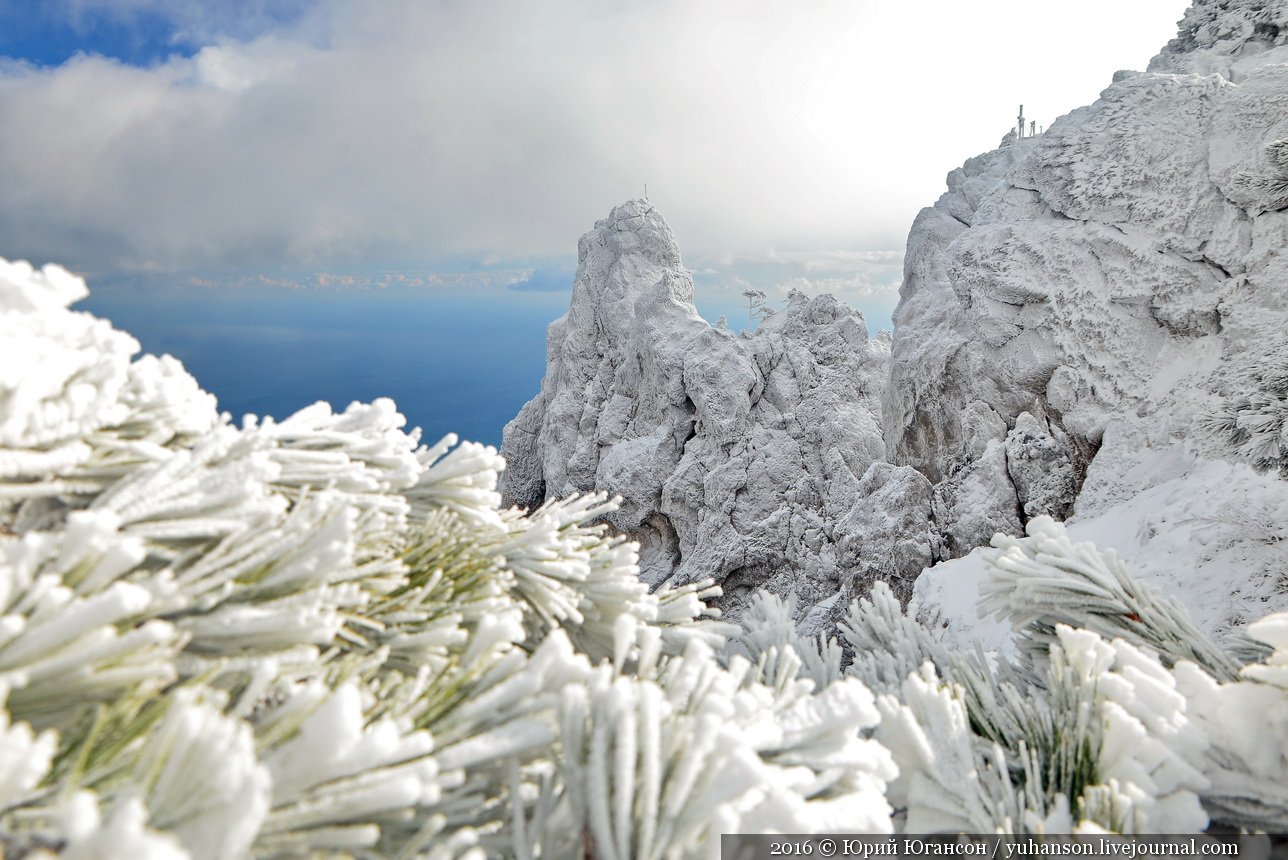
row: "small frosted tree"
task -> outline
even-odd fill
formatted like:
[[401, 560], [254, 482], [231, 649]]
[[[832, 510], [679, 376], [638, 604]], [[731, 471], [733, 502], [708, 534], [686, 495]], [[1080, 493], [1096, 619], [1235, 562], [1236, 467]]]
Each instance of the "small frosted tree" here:
[[765, 290], [753, 289], [748, 289], [741, 294], [748, 299], [748, 319], [749, 325], [754, 325], [775, 315], [776, 311], [766, 304], [767, 296]]

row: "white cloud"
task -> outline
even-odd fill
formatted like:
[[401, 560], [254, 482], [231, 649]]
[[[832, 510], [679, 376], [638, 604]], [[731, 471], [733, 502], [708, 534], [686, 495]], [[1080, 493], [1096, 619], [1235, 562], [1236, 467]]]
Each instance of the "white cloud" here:
[[753, 287], [767, 290], [771, 298], [783, 299], [794, 289], [814, 296], [828, 291], [839, 297], [860, 300], [897, 298], [902, 272], [902, 253], [894, 251], [833, 252], [814, 255], [799, 254], [777, 255], [771, 258], [748, 258], [727, 260], [716, 266], [705, 266], [694, 273], [710, 290], [734, 294]]
[[776, 252], [741, 258], [727, 258], [694, 268], [698, 304], [710, 318], [723, 314], [733, 321], [745, 316], [745, 289], [764, 290], [772, 307], [782, 306], [794, 289], [812, 296], [829, 293], [862, 311], [872, 330], [890, 326], [890, 315], [897, 303], [902, 273], [902, 252], [891, 250], [866, 250], [852, 251], [831, 249], [814, 252]]
[[784, 4], [775, 0], [484, 2], [323, 2], [300, 12], [299, 3], [245, 2], [243, 23], [213, 17], [219, 4], [149, 0], [75, 0], [74, 6], [136, 11], [169, 8], [178, 28], [213, 40], [198, 54], [142, 70], [87, 56], [46, 71], [0, 63], [0, 254], [59, 260], [90, 271], [268, 265], [413, 267], [449, 259], [495, 260], [572, 254], [579, 233], [648, 183], [651, 197], [670, 220], [689, 260], [740, 259], [775, 248], [816, 261], [811, 276], [832, 271], [820, 253], [829, 249], [854, 265], [870, 263], [862, 249], [899, 247], [917, 207], [933, 202], [949, 169], [1001, 139], [1020, 100], [1039, 123], [1089, 100], [1119, 66], [1142, 67], [1169, 36], [1185, 0], [1087, 1], [1074, 7], [1048, 0], [882, 4], [837, 0]]
[[901, 281], [897, 278], [891, 281], [874, 282], [859, 271], [847, 277], [811, 278], [799, 277], [777, 283], [775, 288], [783, 294], [796, 290], [812, 296], [825, 293], [829, 293], [853, 304], [859, 304], [874, 300], [896, 301]]
[[193, 74], [191, 82], [194, 86], [234, 93], [240, 93], [273, 80], [287, 78], [296, 69], [296, 62], [287, 54], [279, 56], [267, 51], [256, 54], [236, 49], [213, 45], [202, 48], [193, 58]]

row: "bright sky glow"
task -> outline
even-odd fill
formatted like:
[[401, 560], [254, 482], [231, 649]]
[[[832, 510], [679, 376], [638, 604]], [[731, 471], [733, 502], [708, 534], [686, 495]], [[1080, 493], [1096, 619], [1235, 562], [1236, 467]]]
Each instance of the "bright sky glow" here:
[[242, 0], [228, 3], [147, 0], [0, 1], [0, 255], [62, 262], [94, 275], [178, 272], [214, 284], [278, 270], [342, 273], [560, 269], [575, 252], [576, 238], [618, 202], [648, 192], [675, 230], [700, 285], [735, 292], [743, 286], [829, 288], [861, 307], [892, 307], [904, 237], [917, 209], [935, 201], [948, 171], [999, 142], [1021, 104], [1040, 125], [1093, 100], [1118, 68], [1141, 69], [1173, 34], [1186, 0], [1010, 0], [894, 2], [859, 0], [708, 0], [503, 2]]

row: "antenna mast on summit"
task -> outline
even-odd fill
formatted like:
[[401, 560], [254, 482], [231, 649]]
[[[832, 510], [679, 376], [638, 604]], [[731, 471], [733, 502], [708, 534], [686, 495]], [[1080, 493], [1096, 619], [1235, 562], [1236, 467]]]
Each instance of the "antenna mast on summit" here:
[[644, 200], [648, 200], [647, 184], [645, 181], [644, 186]]
[[1023, 107], [1022, 103], [1019, 107], [1019, 112], [1017, 118], [1017, 130], [1019, 138], [1025, 138], [1025, 121], [1023, 111]]

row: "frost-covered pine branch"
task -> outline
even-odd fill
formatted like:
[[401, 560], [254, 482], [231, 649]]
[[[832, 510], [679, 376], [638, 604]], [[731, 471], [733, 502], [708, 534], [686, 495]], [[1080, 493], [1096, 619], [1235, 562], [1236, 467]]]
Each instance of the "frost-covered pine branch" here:
[[[1123, 832], [1200, 830], [1205, 825], [1284, 827], [1288, 642], [1282, 615], [1248, 628], [1260, 645], [1237, 661], [1194, 633], [1179, 608], [1137, 585], [1111, 554], [1071, 544], [1058, 525], [1036, 520], [1027, 539], [1000, 541], [991, 600], [1023, 633], [1020, 661], [948, 652], [880, 586], [852, 607], [841, 631], [855, 658], [844, 674], [837, 643], [798, 635], [788, 602], [759, 595], [738, 629], [708, 608], [709, 582], [651, 592], [638, 581], [637, 547], [607, 534], [601, 520], [615, 502], [597, 494], [553, 501], [535, 511], [502, 510], [495, 486], [504, 464], [493, 449], [449, 438], [423, 448], [390, 402], [309, 408], [281, 421], [248, 419], [236, 427], [173, 359], [137, 358], [134, 339], [67, 307], [85, 288], [64, 271], [0, 262], [0, 849], [60, 851], [68, 857], [402, 856], [431, 858], [712, 857], [722, 831], [888, 831], [894, 827], [1064, 831], [1086, 826]], [[46, 359], [34, 373], [18, 373], [11, 349]]]
[[[1208, 741], [1186, 716], [1186, 703], [1172, 674], [1152, 654], [1120, 640], [1108, 644], [1095, 633], [1059, 625], [1038, 674], [1026, 682], [1017, 673], [999, 681], [988, 662], [940, 659], [952, 680], [942, 680], [934, 662], [927, 660], [897, 688], [879, 697], [882, 719], [875, 735], [891, 752], [901, 770], [889, 793], [908, 832], [1065, 832], [1091, 827], [1116, 832], [1194, 832], [1209, 822], [1199, 803], [1199, 792], [1208, 786], [1199, 764]], [[883, 660], [870, 653], [857, 671], [872, 673], [884, 684], [890, 670], [916, 653], [906, 638], [895, 635]], [[851, 628], [863, 625], [863, 615], [877, 611], [871, 603], [853, 608]]]
[[[703, 601], [716, 592], [705, 582], [651, 594], [638, 580], [637, 549], [594, 524], [614, 504], [600, 495], [554, 502], [531, 514], [500, 510], [495, 480], [503, 464], [491, 449], [450, 439], [421, 449], [388, 400], [335, 412], [320, 404], [281, 421], [249, 419], [235, 428], [173, 359], [129, 359], [138, 344], [105, 323], [65, 309], [84, 287], [60, 270], [6, 264], [0, 272], [0, 326], [25, 337], [2, 342], [50, 357], [42, 374], [0, 377], [0, 465], [0, 684], [6, 692], [0, 746], [6, 793], [0, 800], [0, 831], [9, 845], [65, 845], [68, 851], [214, 857], [317, 854], [456, 857], [539, 849], [559, 857], [591, 827], [580, 770], [564, 744], [567, 696], [592, 691], [609, 670], [620, 683], [673, 691], [678, 707], [722, 713], [738, 700], [745, 721], [773, 726], [759, 747], [731, 733], [740, 756], [760, 762], [738, 796], [775, 795], [778, 809], [820, 810], [852, 795], [883, 810], [879, 777], [852, 775], [824, 753], [863, 743], [846, 720], [872, 717], [859, 686], [813, 698], [793, 682], [767, 687], [725, 667], [713, 656], [731, 631]], [[696, 852], [719, 832], [708, 827], [700, 838], [685, 828], [658, 842]], [[700, 696], [685, 665], [715, 680]], [[803, 766], [829, 775], [784, 780]], [[680, 727], [673, 742], [687, 751], [688, 729]], [[781, 770], [794, 748], [807, 758]]]
[[[1227, 450], [1236, 457], [1248, 461], [1259, 471], [1276, 471], [1281, 478], [1288, 478], [1288, 351], [1279, 348], [1265, 359], [1261, 368], [1253, 372], [1249, 391], [1242, 395], [1228, 399], [1219, 411], [1207, 417], [1203, 423], [1204, 427], [1219, 438]], [[1288, 205], [1288, 139], [1273, 143], [1283, 168], [1278, 191], [1284, 205]]]
[[1288, 826], [1288, 723], [1283, 716], [1288, 710], [1288, 613], [1276, 613], [1250, 625], [1247, 633], [1271, 649], [1266, 658], [1242, 667], [1238, 681], [1221, 684], [1190, 663], [1176, 667], [1179, 686], [1211, 743], [1205, 769], [1212, 786], [1204, 793], [1204, 802], [1214, 818], [1232, 826], [1267, 832], [1283, 832]]
[[[1103, 768], [1117, 787], [1088, 795], [1088, 810], [1123, 810], [1123, 798], [1173, 784], [1184, 790], [1157, 808], [1162, 814], [1194, 816], [1184, 792], [1196, 792], [1213, 824], [1277, 831], [1288, 821], [1288, 797], [1282, 788], [1288, 778], [1288, 725], [1267, 716], [1288, 707], [1288, 681], [1283, 669], [1288, 651], [1288, 614], [1278, 613], [1249, 626], [1245, 634], [1263, 646], [1262, 658], [1244, 666], [1196, 630], [1181, 606], [1134, 581], [1112, 551], [1101, 551], [1089, 544], [1073, 544], [1060, 525], [1041, 517], [1030, 522], [1028, 538], [994, 537], [997, 552], [987, 559], [994, 570], [983, 603], [1006, 615], [1017, 629], [1024, 652], [1035, 660], [1029, 672], [1054, 671], [1062, 661], [1085, 675], [1100, 674], [1097, 686], [1113, 705], [1105, 725]], [[1167, 751], [1182, 760], [1158, 773], [1140, 772], [1144, 738], [1158, 731]], [[1056, 717], [1068, 707], [1055, 707]]]
[[797, 632], [794, 617], [796, 613], [796, 596], [792, 595], [785, 599], [761, 590], [753, 596], [741, 621], [741, 627], [734, 640], [737, 650], [759, 665], [762, 676], [771, 678], [786, 670], [780, 667], [786, 660], [794, 660], [798, 665], [794, 674], [811, 679], [819, 690], [842, 677], [842, 651], [836, 641], [819, 633], [812, 636], [802, 636]]
[[1019, 539], [999, 534], [992, 541], [998, 551], [987, 558], [993, 574], [982, 589], [981, 609], [1007, 619], [1016, 633], [1019, 647], [1033, 662], [1040, 663], [1055, 640], [1058, 624], [1089, 629], [1107, 638], [1118, 638], [1156, 651], [1170, 662], [1192, 660], [1223, 680], [1235, 677], [1238, 664], [1193, 624], [1179, 602], [1133, 580], [1113, 550], [1100, 550], [1090, 543], [1072, 544], [1063, 527], [1048, 517], [1035, 517], [1026, 526], [1028, 537]]

